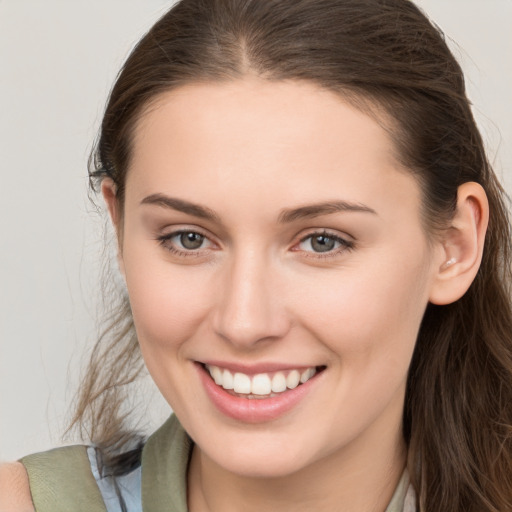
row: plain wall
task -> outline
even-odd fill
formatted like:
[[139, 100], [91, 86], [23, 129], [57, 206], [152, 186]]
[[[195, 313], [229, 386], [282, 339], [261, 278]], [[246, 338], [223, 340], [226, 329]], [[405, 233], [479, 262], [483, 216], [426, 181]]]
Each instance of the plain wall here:
[[[59, 445], [68, 416], [69, 404], [77, 385], [83, 351], [94, 342], [98, 289], [96, 275], [102, 262], [103, 222], [87, 198], [87, 158], [99, 125], [104, 104], [113, 79], [132, 46], [172, 2], [159, 0], [0, 0], [0, 374], [0, 460], [6, 460]], [[510, 193], [512, 189], [512, 72], [511, 1], [505, 0], [420, 0], [419, 4], [457, 44], [450, 43], [467, 73], [468, 90], [492, 160]], [[167, 407], [157, 400], [150, 428], [169, 412]]]

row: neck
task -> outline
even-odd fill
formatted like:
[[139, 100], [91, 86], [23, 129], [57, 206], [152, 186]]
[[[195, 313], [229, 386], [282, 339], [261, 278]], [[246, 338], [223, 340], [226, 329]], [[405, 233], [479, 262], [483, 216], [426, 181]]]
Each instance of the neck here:
[[188, 473], [188, 491], [189, 511], [194, 512], [271, 511], [288, 512], [344, 510], [342, 512], [385, 512], [405, 467], [406, 451], [400, 428], [396, 428], [392, 435], [383, 436], [381, 431], [374, 444], [366, 436], [352, 445], [320, 459], [292, 474], [274, 478], [250, 477], [231, 473], [218, 465], [195, 445]]

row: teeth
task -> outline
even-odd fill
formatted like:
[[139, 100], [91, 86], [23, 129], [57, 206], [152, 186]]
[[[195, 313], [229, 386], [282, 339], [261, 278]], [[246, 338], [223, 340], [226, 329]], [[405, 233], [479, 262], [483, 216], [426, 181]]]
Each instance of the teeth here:
[[316, 370], [313, 368], [309, 368], [307, 369], [301, 373], [300, 378], [300, 383], [304, 383], [306, 382], [315, 374]]
[[247, 394], [251, 393], [251, 381], [250, 377], [242, 373], [235, 373], [233, 380], [233, 388], [236, 393], [240, 393]]
[[223, 379], [222, 370], [218, 367], [212, 367], [210, 373], [214, 380], [217, 385], [222, 385], [223, 381]]
[[285, 391], [287, 387], [286, 384], [286, 378], [282, 372], [277, 372], [272, 379], [271, 387], [272, 391], [272, 392], [276, 393]]
[[229, 390], [234, 388], [234, 380], [232, 375], [229, 371], [225, 369], [222, 373], [222, 381], [220, 384], [224, 389]]
[[266, 374], [258, 374], [253, 377], [252, 381], [251, 390], [252, 394], [259, 395], [269, 395], [272, 391], [272, 386], [270, 377]]
[[229, 370], [214, 366], [206, 365], [208, 370], [215, 383], [227, 390], [233, 390], [235, 393], [247, 395], [248, 398], [267, 397], [286, 391], [286, 389], [295, 389], [299, 384], [303, 384], [313, 377], [317, 372], [316, 367], [310, 367], [304, 370], [300, 371], [296, 369], [285, 372], [281, 371], [277, 372], [271, 376], [266, 373], [257, 374], [251, 377], [241, 372], [237, 372], [233, 375]]
[[293, 389], [297, 387], [300, 381], [300, 374], [298, 370], [292, 370], [287, 377], [286, 381], [288, 389]]

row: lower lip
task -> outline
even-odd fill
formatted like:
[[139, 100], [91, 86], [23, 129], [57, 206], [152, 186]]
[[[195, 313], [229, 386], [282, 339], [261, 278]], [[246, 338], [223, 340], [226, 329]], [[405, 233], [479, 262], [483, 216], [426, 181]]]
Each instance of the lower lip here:
[[196, 363], [197, 368], [202, 382], [208, 396], [213, 403], [221, 413], [233, 419], [247, 423], [260, 423], [274, 420], [285, 414], [299, 404], [299, 403], [308, 393], [317, 380], [320, 374], [318, 373], [305, 383], [298, 386], [295, 389], [286, 391], [276, 396], [263, 399], [250, 399], [233, 396], [221, 387], [216, 384], [204, 367], [200, 364]]

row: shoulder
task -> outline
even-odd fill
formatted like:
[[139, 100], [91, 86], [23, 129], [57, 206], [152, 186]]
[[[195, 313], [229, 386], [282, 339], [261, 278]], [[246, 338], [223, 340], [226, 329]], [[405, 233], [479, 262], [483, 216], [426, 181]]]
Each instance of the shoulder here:
[[36, 510], [42, 512], [59, 512], [72, 510], [83, 512], [106, 512], [105, 506], [94, 476], [92, 472], [87, 447], [79, 445], [63, 447], [44, 452], [38, 453], [24, 457], [21, 461], [27, 472], [30, 488], [30, 493]]
[[0, 512], [34, 512], [34, 508], [31, 497], [28, 475], [24, 466], [19, 462], [4, 464], [0, 465]]

